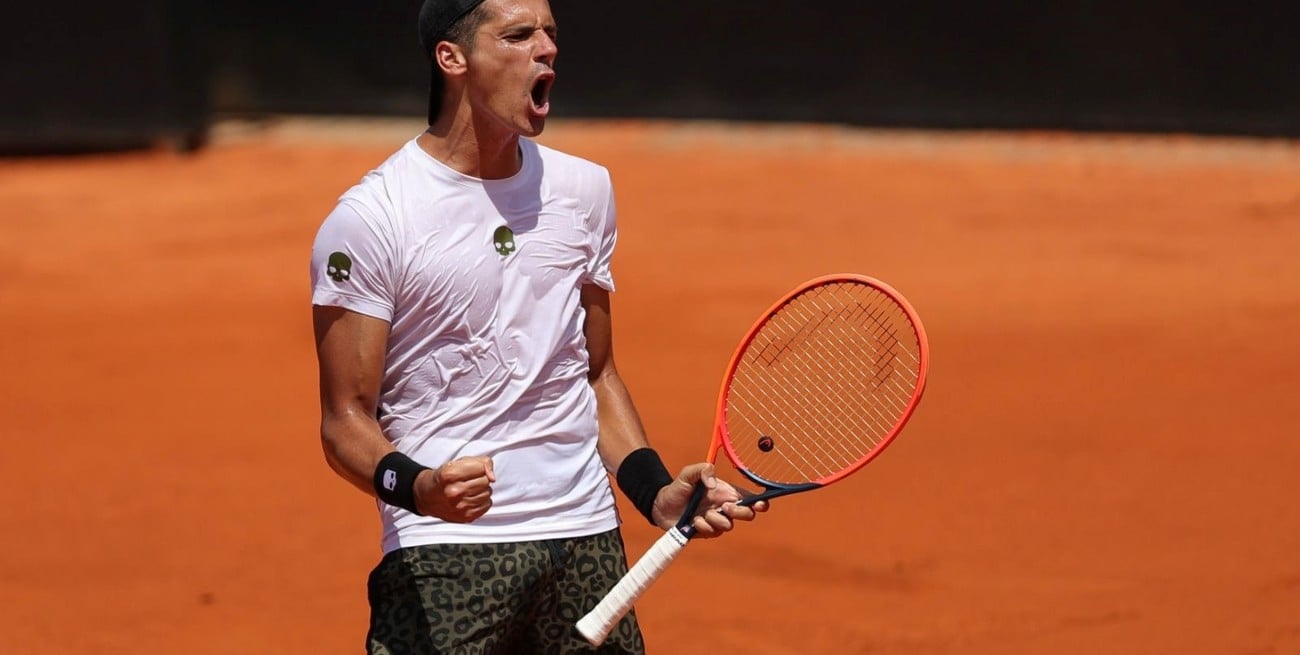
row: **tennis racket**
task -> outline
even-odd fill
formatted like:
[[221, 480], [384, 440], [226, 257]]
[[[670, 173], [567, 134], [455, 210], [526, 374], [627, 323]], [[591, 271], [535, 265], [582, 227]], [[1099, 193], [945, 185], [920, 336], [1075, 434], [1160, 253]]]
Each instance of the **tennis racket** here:
[[[922, 398], [930, 354], [924, 329], [915, 311], [897, 291], [876, 279], [843, 273], [809, 280], [780, 299], [755, 322], [738, 346], [724, 374], [707, 461], [714, 462], [721, 449], [738, 471], [765, 490], [741, 500], [740, 505], [816, 489], [848, 477], [882, 452], [897, 436]], [[578, 631], [593, 645], [599, 645], [694, 535], [693, 518], [706, 489], [699, 483], [680, 521], [659, 539], [593, 610], [577, 623]]]

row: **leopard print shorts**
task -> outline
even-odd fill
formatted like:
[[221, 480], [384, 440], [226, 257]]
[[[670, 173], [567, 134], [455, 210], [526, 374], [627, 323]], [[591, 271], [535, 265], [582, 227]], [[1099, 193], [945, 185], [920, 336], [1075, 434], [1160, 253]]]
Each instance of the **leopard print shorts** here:
[[644, 654], [643, 639], [633, 613], [628, 614], [599, 648], [592, 648], [575, 629], [576, 622], [597, 603], [627, 570], [623, 541], [618, 530], [587, 537], [529, 542], [489, 544], [455, 544], [408, 547], [388, 553], [372, 572], [367, 585], [372, 618], [366, 644], [371, 655], [438, 655], [517, 654], [558, 655], [574, 653]]

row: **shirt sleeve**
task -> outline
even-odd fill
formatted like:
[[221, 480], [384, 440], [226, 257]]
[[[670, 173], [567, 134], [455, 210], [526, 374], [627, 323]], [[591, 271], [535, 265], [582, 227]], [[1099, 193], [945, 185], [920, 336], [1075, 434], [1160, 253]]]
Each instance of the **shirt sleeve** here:
[[312, 305], [341, 307], [358, 313], [391, 322], [394, 314], [394, 252], [392, 236], [382, 223], [365, 215], [363, 210], [346, 201], [339, 203], [326, 218], [319, 229], [312, 249], [311, 262]]
[[597, 197], [601, 199], [593, 209], [590, 221], [593, 227], [594, 254], [588, 265], [584, 282], [593, 283], [611, 292], [615, 289], [611, 267], [613, 254], [617, 239], [617, 225], [616, 208], [612, 184], [606, 172], [602, 192]]

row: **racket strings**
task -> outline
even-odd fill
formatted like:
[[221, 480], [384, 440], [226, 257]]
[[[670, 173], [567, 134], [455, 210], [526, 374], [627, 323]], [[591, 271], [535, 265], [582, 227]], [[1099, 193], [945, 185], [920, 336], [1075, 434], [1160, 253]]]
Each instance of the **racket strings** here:
[[[791, 480], [814, 479], [828, 476], [859, 459], [879, 443], [893, 426], [892, 418], [905, 406], [907, 398], [902, 391], [893, 394], [877, 392], [891, 388], [880, 384], [892, 377], [886, 373], [878, 373], [866, 383], [877, 388], [876, 401], [866, 395], [858, 381], [844, 378], [845, 362], [828, 359], [828, 351], [852, 352], [859, 349], [857, 342], [841, 337], [832, 339], [828, 350], [809, 349], [818, 356], [794, 367], [784, 393], [756, 397], [760, 402], [746, 403], [745, 413], [753, 418], [751, 423], [779, 441], [781, 447], [773, 449], [797, 475], [792, 474]], [[847, 363], [847, 369], [870, 370], [873, 365], [878, 370], [883, 362], [892, 362], [896, 357], [883, 353], [874, 364], [867, 361]], [[814, 367], [819, 371], [838, 373], [835, 377], [820, 380], [813, 375]]]
[[891, 435], [917, 393], [921, 354], [919, 338], [907, 312], [889, 295], [863, 283], [841, 282], [808, 290], [792, 299], [766, 322], [754, 336], [738, 364], [727, 393], [726, 406], [729, 440], [738, 458], [748, 470], [769, 481], [788, 484], [815, 481], [838, 474], [868, 455]]

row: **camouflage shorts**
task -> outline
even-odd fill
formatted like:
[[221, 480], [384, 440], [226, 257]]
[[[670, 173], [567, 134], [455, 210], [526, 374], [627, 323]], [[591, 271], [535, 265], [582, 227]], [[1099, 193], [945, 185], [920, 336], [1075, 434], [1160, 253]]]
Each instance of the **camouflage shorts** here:
[[634, 614], [629, 613], [599, 648], [592, 649], [575, 629], [576, 622], [599, 601], [627, 569], [622, 538], [617, 529], [600, 535], [568, 539], [496, 544], [456, 544], [410, 547], [388, 553], [371, 573], [368, 586], [371, 618], [367, 647], [371, 655], [566, 654], [571, 653], [644, 654], [644, 645]]

